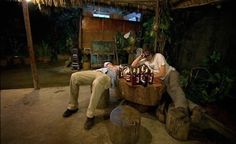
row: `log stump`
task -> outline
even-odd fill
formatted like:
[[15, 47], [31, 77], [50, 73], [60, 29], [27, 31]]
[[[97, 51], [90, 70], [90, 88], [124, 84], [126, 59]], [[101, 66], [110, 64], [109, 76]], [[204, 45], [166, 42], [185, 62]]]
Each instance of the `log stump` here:
[[189, 131], [190, 125], [190, 119], [188, 114], [181, 109], [177, 108], [174, 108], [173, 105], [170, 105], [168, 111], [166, 119], [166, 129], [169, 134], [170, 135], [175, 138], [179, 140], [187, 140], [188, 138]]
[[155, 106], [160, 103], [160, 101], [165, 90], [165, 86], [163, 82], [161, 81], [158, 83], [149, 84], [145, 87], [141, 85], [132, 85], [132, 83], [130, 82], [128, 82], [124, 79], [120, 78], [119, 80], [118, 78], [118, 87], [121, 93], [121, 97], [131, 102], [139, 104], [146, 106]]
[[108, 126], [108, 130], [110, 139], [113, 144], [134, 144], [138, 141], [139, 137], [140, 127], [141, 121], [141, 117], [139, 112], [135, 109], [129, 106], [125, 105], [121, 105], [112, 110], [111, 114], [110, 115], [110, 122]]
[[165, 108], [165, 104], [167, 103], [162, 103], [161, 106], [160, 104], [156, 110], [156, 114], [157, 118], [160, 122], [165, 123], [166, 122], [166, 118], [167, 110]]

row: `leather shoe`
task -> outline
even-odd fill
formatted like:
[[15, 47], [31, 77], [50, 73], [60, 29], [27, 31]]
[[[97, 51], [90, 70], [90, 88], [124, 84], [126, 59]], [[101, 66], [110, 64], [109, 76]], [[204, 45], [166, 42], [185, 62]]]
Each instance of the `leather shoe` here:
[[73, 109], [73, 110], [68, 109], [63, 113], [63, 117], [68, 117], [77, 112], [78, 111], [78, 107], [77, 109]]
[[90, 118], [87, 117], [86, 121], [84, 125], [84, 129], [88, 130], [91, 129], [94, 125], [94, 118], [96, 117]]

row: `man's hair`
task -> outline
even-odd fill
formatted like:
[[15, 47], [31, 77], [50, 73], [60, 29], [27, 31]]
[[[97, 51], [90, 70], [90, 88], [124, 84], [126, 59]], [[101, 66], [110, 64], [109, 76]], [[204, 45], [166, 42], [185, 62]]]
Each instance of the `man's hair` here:
[[154, 54], [154, 50], [151, 48], [149, 44], [145, 43], [143, 46], [143, 52], [145, 52], [145, 51], [149, 53], [150, 54]]

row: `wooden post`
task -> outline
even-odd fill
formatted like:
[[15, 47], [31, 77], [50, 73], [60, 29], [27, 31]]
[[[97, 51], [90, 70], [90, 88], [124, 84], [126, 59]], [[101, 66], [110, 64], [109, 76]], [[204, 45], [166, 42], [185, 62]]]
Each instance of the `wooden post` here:
[[[160, 9], [159, 6], [159, 0], [157, 0], [156, 3], [155, 15], [156, 23], [157, 21], [158, 28], [159, 30], [159, 19], [160, 15], [159, 10]], [[156, 54], [157, 50], [157, 43], [158, 35], [158, 31], [157, 29], [156, 34], [154, 46], [154, 51]]]
[[[81, 50], [82, 51], [83, 51], [82, 44], [82, 10], [80, 10], [79, 24], [79, 32], [78, 45]], [[81, 1], [81, 9], [83, 6], [83, 1]]]
[[23, 13], [25, 25], [27, 41], [27, 46], [29, 50], [29, 52], [31, 67], [32, 75], [33, 79], [34, 89], [38, 89], [40, 88], [39, 85], [39, 81], [38, 77], [37, 70], [35, 62], [35, 57], [34, 52], [32, 39], [31, 32], [30, 21], [28, 7], [28, 2], [27, 4], [26, 0], [23, 0], [22, 3]]

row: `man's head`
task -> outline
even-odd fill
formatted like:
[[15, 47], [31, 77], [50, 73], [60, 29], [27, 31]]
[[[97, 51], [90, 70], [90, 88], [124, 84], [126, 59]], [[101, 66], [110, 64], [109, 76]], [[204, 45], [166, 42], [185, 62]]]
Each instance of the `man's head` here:
[[147, 59], [145, 60], [151, 61], [153, 56], [153, 53], [148, 50], [144, 50], [146, 51], [143, 51], [143, 57]]
[[113, 64], [111, 62], [105, 62], [104, 64], [104, 68], [108, 68], [110, 64], [111, 65]]

